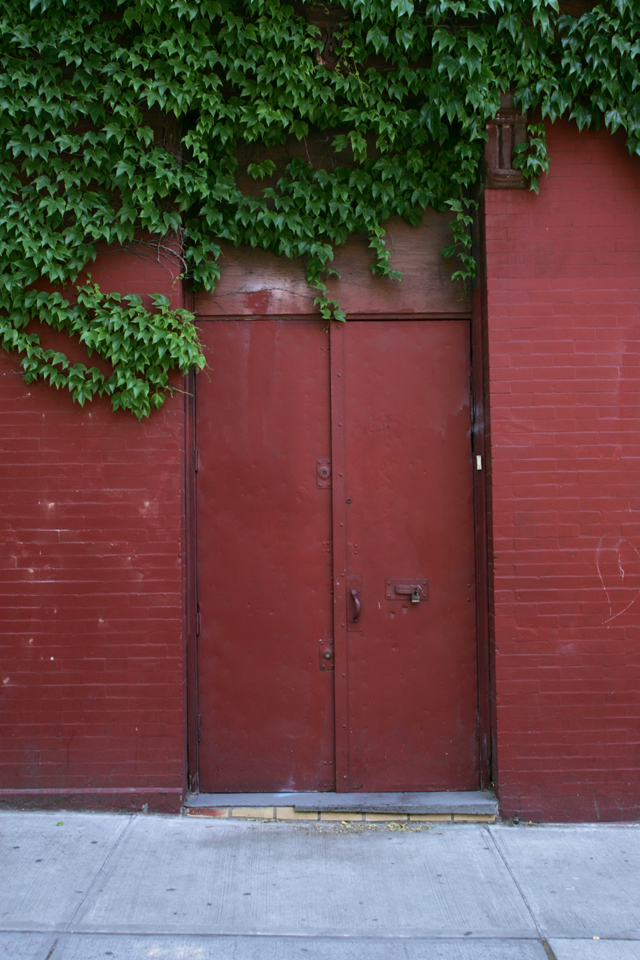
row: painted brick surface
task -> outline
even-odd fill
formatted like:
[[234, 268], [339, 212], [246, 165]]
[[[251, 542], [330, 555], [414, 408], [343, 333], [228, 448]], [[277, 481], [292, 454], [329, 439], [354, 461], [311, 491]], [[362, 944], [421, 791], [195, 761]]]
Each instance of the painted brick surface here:
[[539, 197], [525, 191], [486, 191], [486, 241], [491, 425], [496, 737], [497, 757], [496, 781], [503, 815], [547, 820], [636, 818], [640, 811], [640, 162], [628, 156], [622, 137], [579, 132], [560, 122], [548, 129], [551, 175], [542, 182]]
[[[553, 167], [538, 196], [520, 191], [487, 191], [486, 216], [491, 473], [496, 781], [504, 815], [535, 819], [630, 819], [640, 815], [640, 164], [628, 156], [622, 139], [558, 124], [548, 130]], [[42, 791], [54, 806], [60, 790], [89, 806], [177, 808], [184, 780], [183, 531], [183, 404], [179, 395], [143, 424], [97, 400], [82, 410], [44, 384], [25, 386], [14, 360], [0, 352], [0, 725], [0, 791]], [[178, 296], [172, 265], [110, 253], [91, 272], [105, 289]]]
[[[1, 492], [0, 613], [0, 803], [16, 796], [5, 791], [45, 791], [40, 802], [27, 792], [24, 802], [61, 803], [61, 790], [79, 806], [179, 808], [184, 773], [183, 684], [183, 402], [180, 394], [167, 401], [162, 410], [141, 424], [129, 413], [112, 412], [107, 401], [97, 400], [81, 409], [64, 393], [42, 384], [26, 386], [14, 359], [0, 351], [0, 488]], [[169, 266], [146, 258], [108, 254], [91, 271], [104, 290], [165, 293], [181, 306]], [[45, 333], [46, 342], [66, 346], [61, 336]], [[72, 348], [73, 357], [83, 359], [82, 349]]]

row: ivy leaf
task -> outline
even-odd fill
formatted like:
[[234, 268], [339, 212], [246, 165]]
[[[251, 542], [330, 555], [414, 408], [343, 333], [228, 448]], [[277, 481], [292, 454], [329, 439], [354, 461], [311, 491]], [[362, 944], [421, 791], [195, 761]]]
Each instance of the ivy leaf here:
[[410, 0], [391, 0], [391, 10], [396, 13], [399, 17], [404, 16], [411, 16], [414, 12], [414, 3]]
[[[344, 321], [344, 312], [325, 290], [335, 249], [354, 233], [368, 236], [377, 275], [397, 279], [384, 240], [384, 222], [393, 215], [417, 225], [426, 206], [452, 210], [452, 241], [442, 253], [458, 258], [454, 277], [467, 280], [476, 270], [471, 241], [472, 195], [479, 176], [488, 120], [498, 111], [502, 92], [511, 91], [518, 106], [553, 120], [567, 113], [579, 126], [625, 130], [629, 152], [640, 153], [640, 39], [635, 6], [627, 0], [612, 0], [581, 15], [561, 14], [556, 0], [432, 0], [422, 7], [409, 0], [340, 0], [345, 15], [333, 37], [330, 68], [318, 62], [319, 29], [308, 24], [302, 8], [272, 0], [96, 0], [92, 5], [72, 0], [5, 0], [2, 11], [0, 91], [0, 345], [17, 354], [26, 381], [41, 379], [84, 403], [99, 395], [138, 417], [149, 416], [170, 392], [169, 373], [203, 369], [205, 362], [191, 313], [171, 310], [167, 297], [153, 296], [149, 310], [140, 297], [104, 292], [80, 278], [103, 247], [116, 244], [167, 263], [192, 287], [213, 290], [221, 274], [221, 240], [305, 259], [320, 316]], [[106, 378], [96, 367], [70, 363], [64, 352], [45, 351], [31, 325], [39, 322], [69, 335], [113, 368]], [[512, 159], [535, 191], [549, 164], [543, 124], [533, 124]]]
[[264, 179], [264, 178], [272, 175], [276, 169], [275, 163], [271, 159], [267, 159], [261, 162], [248, 164], [247, 171], [254, 179]]

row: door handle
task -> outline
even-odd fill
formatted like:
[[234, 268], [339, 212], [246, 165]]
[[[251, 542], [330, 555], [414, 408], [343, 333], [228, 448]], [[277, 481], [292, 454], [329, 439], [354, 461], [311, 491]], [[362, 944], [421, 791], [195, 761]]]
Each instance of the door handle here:
[[354, 588], [350, 590], [350, 594], [353, 599], [355, 608], [355, 613], [352, 619], [351, 618], [351, 623], [358, 623], [360, 616], [362, 607], [361, 606], [361, 602], [358, 593], [357, 589]]
[[[345, 612], [347, 619], [346, 627], [348, 631], [359, 633], [362, 629], [360, 622], [362, 610], [362, 575], [358, 574], [348, 574], [344, 601], [346, 608]], [[353, 600], [353, 607], [350, 605]]]

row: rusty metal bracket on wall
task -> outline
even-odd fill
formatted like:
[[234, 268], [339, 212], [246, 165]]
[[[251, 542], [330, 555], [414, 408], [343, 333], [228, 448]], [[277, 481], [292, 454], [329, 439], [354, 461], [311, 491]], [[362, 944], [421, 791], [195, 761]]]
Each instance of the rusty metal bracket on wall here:
[[343, 25], [351, 19], [347, 11], [334, 4], [324, 4], [315, 6], [302, 8], [309, 23], [319, 28], [320, 33], [319, 40], [320, 45], [314, 52], [315, 63], [330, 70], [336, 69], [339, 59], [336, 52], [337, 42], [337, 35]]
[[512, 94], [501, 94], [501, 107], [495, 118], [487, 123], [488, 140], [485, 149], [486, 175], [486, 186], [491, 189], [526, 189], [527, 182], [521, 171], [514, 169], [512, 164], [514, 147], [527, 141], [527, 114], [516, 110]]

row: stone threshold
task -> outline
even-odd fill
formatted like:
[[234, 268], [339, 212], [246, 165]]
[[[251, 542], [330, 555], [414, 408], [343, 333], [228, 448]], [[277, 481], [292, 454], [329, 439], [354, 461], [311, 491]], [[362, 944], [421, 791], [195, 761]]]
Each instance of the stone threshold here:
[[192, 794], [187, 797], [183, 811], [187, 816], [271, 820], [343, 821], [366, 822], [495, 822], [498, 811], [498, 803], [493, 791], [470, 791], [466, 792], [364, 793], [260, 793], [216, 794]]

